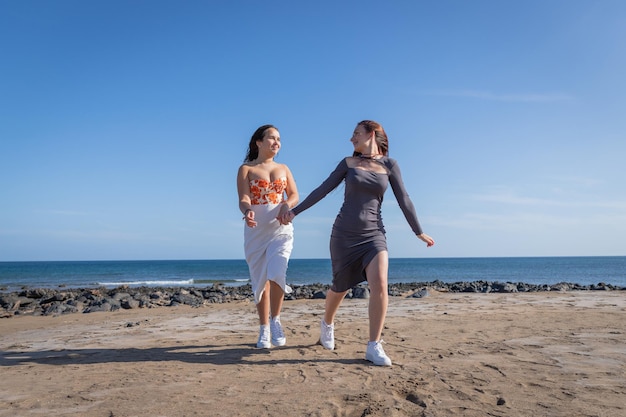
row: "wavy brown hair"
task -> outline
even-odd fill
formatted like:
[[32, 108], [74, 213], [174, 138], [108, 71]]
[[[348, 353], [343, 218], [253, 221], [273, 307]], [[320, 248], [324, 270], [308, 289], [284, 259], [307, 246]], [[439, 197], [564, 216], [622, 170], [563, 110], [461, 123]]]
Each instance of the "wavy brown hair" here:
[[[363, 120], [356, 125], [358, 126], [363, 126], [367, 133], [375, 132], [375, 139], [378, 147], [381, 152], [384, 156], [388, 156], [388, 147], [389, 149], [388, 137], [381, 124], [371, 120]], [[354, 152], [352, 156], [358, 156], [361, 154], [358, 152]]]
[[256, 142], [264, 140], [265, 133], [268, 129], [273, 128], [279, 130], [275, 126], [270, 124], [259, 126], [253, 134], [250, 140], [248, 150], [244, 162], [248, 162], [253, 161], [257, 159], [259, 150]]

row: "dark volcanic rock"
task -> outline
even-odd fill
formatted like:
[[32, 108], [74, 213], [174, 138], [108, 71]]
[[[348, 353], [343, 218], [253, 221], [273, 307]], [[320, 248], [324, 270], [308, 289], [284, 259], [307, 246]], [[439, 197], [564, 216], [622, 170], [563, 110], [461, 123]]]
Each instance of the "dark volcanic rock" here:
[[[244, 300], [254, 301], [250, 284], [232, 287], [217, 283], [206, 287], [177, 288], [157, 287], [132, 287], [124, 286], [112, 289], [102, 287], [75, 289], [26, 288], [16, 292], [4, 292], [0, 289], [0, 318], [7, 318], [19, 315], [60, 315], [80, 312], [87, 313], [100, 311], [107, 312], [123, 309], [150, 308], [183, 305], [199, 307], [217, 303], [226, 303]], [[601, 282], [593, 285], [584, 285], [563, 282], [552, 285], [538, 285], [522, 283], [478, 281], [446, 283], [438, 280], [431, 282], [395, 283], [388, 285], [388, 294], [393, 297], [401, 296], [415, 298], [427, 297], [430, 291], [466, 293], [505, 293], [551, 291], [624, 291], [626, 287], [618, 287]], [[310, 299], [324, 299], [331, 285], [318, 283], [309, 285], [293, 285], [293, 292], [285, 295], [285, 300]], [[346, 298], [369, 298], [369, 290], [364, 283], [347, 292]]]

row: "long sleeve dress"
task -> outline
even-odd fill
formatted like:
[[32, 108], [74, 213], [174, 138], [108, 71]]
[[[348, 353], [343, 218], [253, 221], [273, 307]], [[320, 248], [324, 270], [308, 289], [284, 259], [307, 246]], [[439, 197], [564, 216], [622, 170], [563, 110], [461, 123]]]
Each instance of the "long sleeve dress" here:
[[365, 268], [379, 252], [387, 250], [385, 231], [381, 214], [381, 208], [385, 191], [390, 184], [401, 209], [413, 232], [418, 235], [423, 233], [412, 202], [406, 191], [398, 164], [394, 159], [385, 156], [372, 162], [380, 163], [385, 169], [386, 173], [348, 166], [347, 159], [343, 159], [325, 181], [308, 195], [306, 199], [293, 209], [293, 213], [297, 215], [314, 205], [345, 180], [344, 202], [333, 225], [330, 241], [330, 251], [333, 277], [332, 290], [336, 292], [343, 292], [366, 280]]

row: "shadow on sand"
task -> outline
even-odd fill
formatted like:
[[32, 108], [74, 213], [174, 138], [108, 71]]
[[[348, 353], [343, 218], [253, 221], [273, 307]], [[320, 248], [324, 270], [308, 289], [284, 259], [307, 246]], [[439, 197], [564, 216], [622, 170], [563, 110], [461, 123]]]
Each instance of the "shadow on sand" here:
[[285, 349], [307, 350], [311, 349], [316, 345], [308, 345], [290, 346], [268, 349], [259, 349], [252, 345], [246, 344], [224, 346], [211, 345], [193, 346], [177, 346], [141, 349], [135, 348], [107, 349], [64, 349], [22, 352], [18, 351], [5, 351], [0, 353], [0, 366], [14, 366], [31, 363], [36, 363], [50, 365], [68, 365], [110, 363], [116, 363], [175, 361], [220, 365], [245, 364], [255, 365], [282, 364], [300, 364], [312, 362], [319, 363], [354, 364], [363, 364], [367, 362], [363, 359], [321, 358], [307, 359], [303, 358], [293, 359], [277, 358], [271, 360], [271, 354]]

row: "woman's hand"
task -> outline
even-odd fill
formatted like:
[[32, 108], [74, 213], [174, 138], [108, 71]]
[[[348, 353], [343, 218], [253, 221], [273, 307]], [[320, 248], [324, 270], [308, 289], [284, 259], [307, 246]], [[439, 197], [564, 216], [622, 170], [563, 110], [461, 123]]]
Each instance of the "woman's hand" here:
[[427, 247], [430, 247], [434, 245], [435, 243], [433, 239], [429, 236], [423, 233], [419, 235], [417, 235], [418, 238], [426, 243], [427, 243]]
[[292, 212], [291, 210], [288, 210], [277, 218], [279, 222], [283, 225], [287, 225], [287, 224], [291, 223], [291, 222], [295, 216]]
[[255, 220], [255, 213], [252, 209], [248, 209], [245, 214], [243, 218], [244, 222], [245, 221], [247, 226], [252, 228], [256, 227], [257, 223]]
[[289, 205], [286, 203], [282, 203], [280, 207], [278, 215], [277, 214], [276, 218], [282, 225], [288, 224], [283, 221], [285, 217], [286, 213], [288, 213], [290, 209]]

